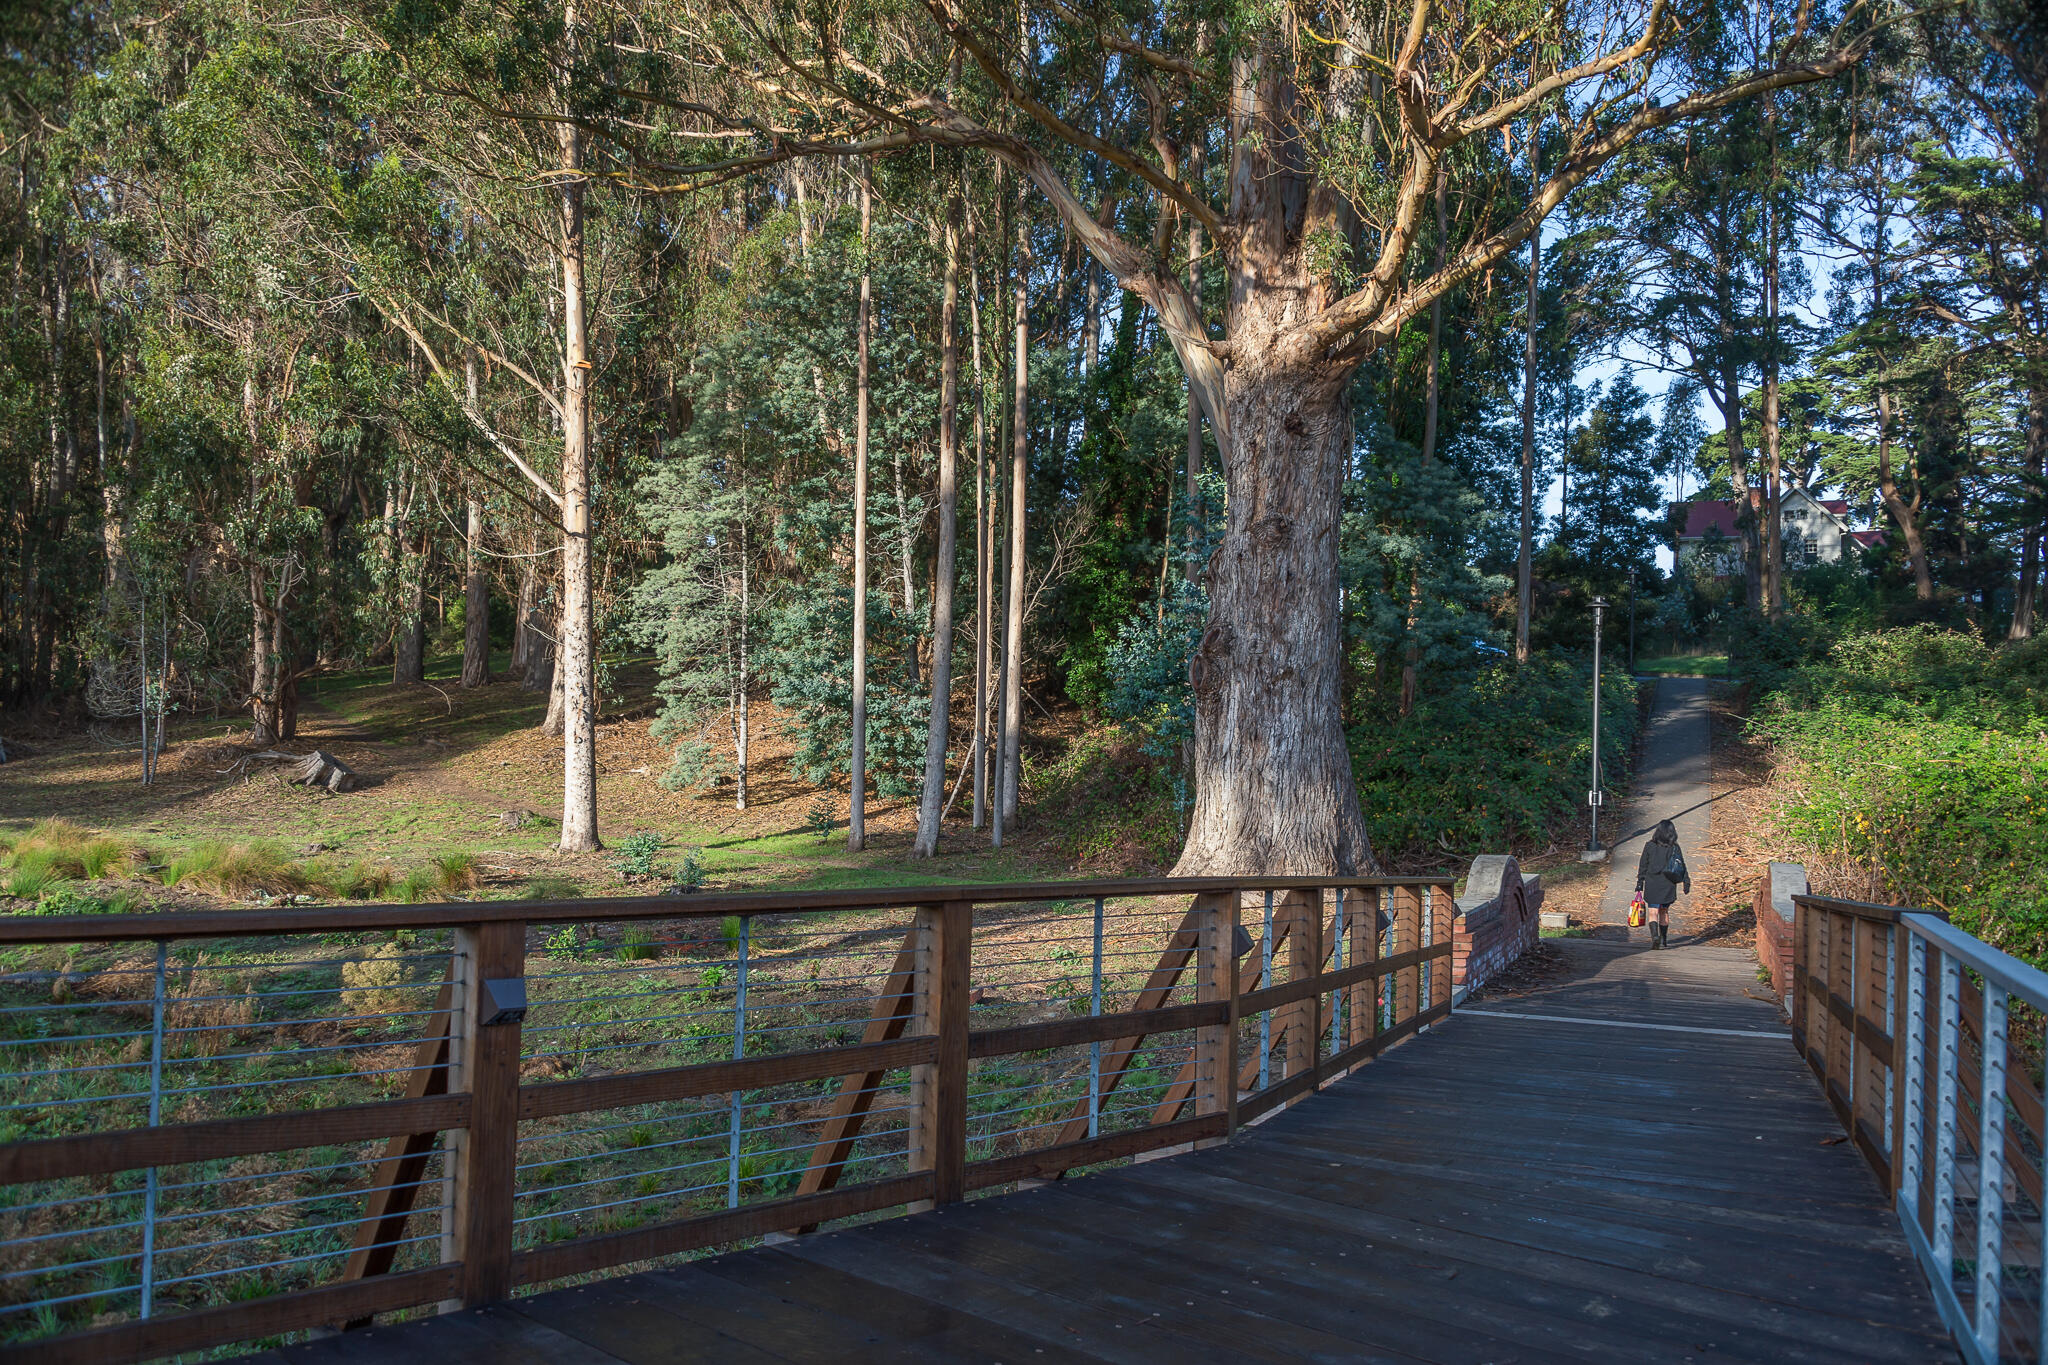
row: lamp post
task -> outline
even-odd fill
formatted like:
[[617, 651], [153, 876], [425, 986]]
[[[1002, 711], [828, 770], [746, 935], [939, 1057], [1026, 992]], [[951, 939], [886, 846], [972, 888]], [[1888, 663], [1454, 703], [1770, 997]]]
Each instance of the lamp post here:
[[1597, 862], [1606, 860], [1607, 852], [1600, 844], [1598, 833], [1598, 816], [1603, 800], [1600, 757], [1601, 648], [1604, 611], [1608, 605], [1603, 597], [1597, 596], [1592, 601], [1594, 623], [1591, 783], [1588, 794], [1591, 822], [1588, 846], [1582, 855], [1582, 861]]

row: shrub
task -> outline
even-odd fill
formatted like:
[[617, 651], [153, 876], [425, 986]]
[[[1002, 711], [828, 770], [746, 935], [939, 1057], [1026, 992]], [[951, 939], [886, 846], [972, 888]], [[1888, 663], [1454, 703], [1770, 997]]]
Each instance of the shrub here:
[[344, 990], [343, 1009], [349, 1015], [371, 1015], [392, 1014], [407, 1010], [412, 1003], [410, 994], [403, 988], [407, 987], [405, 953], [396, 943], [379, 946], [362, 959], [345, 963], [341, 966], [341, 977]]
[[171, 888], [189, 884], [217, 894], [240, 897], [260, 890], [276, 896], [304, 891], [311, 884], [307, 872], [274, 844], [258, 841], [234, 842], [204, 840], [172, 859], [162, 872], [163, 885]]
[[1176, 759], [1127, 727], [1084, 732], [1047, 766], [1026, 771], [1035, 810], [1052, 831], [1063, 851], [1078, 861], [1119, 871], [1134, 871], [1171, 862], [1182, 840], [1182, 787]]
[[665, 844], [665, 838], [657, 832], [640, 831], [625, 836], [616, 843], [612, 863], [623, 878], [654, 877], [657, 873], [655, 858]]
[[33, 900], [41, 897], [61, 880], [47, 865], [27, 867], [18, 866], [9, 873], [6, 884], [7, 893], [11, 896]]
[[[1520, 667], [1504, 661], [1421, 696], [1409, 716], [1368, 715], [1348, 732], [1354, 768], [1374, 849], [1383, 859], [1462, 856], [1552, 840], [1557, 829], [1583, 811], [1590, 769], [1591, 664], [1541, 654]], [[1603, 670], [1601, 726], [1605, 784], [1616, 787], [1626, 772], [1638, 723], [1635, 685], [1624, 670]]]

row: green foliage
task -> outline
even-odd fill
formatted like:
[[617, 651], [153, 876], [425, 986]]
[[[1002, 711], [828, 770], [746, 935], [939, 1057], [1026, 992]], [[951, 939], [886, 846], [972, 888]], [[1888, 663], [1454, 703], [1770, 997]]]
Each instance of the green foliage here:
[[[1519, 668], [1505, 662], [1470, 673], [1460, 682], [1425, 693], [1407, 718], [1395, 716], [1379, 705], [1349, 731], [1353, 764], [1374, 847], [1383, 858], [1396, 860], [1549, 843], [1557, 827], [1583, 811], [1590, 769], [1591, 664], [1539, 655]], [[1602, 761], [1609, 787], [1624, 775], [1638, 725], [1635, 685], [1623, 669], [1604, 669], [1602, 708]]]
[[138, 891], [125, 888], [102, 894], [90, 893], [71, 886], [60, 886], [40, 896], [30, 913], [38, 915], [85, 915], [134, 913], [147, 907]]
[[620, 838], [613, 845], [612, 865], [623, 878], [644, 878], [658, 875], [656, 859], [667, 841], [659, 832], [639, 831]]
[[1780, 814], [1780, 829], [1815, 861], [1843, 872], [1861, 895], [1945, 909], [1958, 926], [2036, 964], [2048, 962], [2048, 887], [2041, 861], [2048, 834], [2048, 641], [1991, 650], [1973, 635], [1922, 626], [1843, 635], [1818, 660], [1787, 667], [1750, 722], [1795, 764]]
[[552, 901], [577, 899], [584, 896], [584, 887], [572, 878], [558, 875], [543, 875], [528, 880], [520, 890], [518, 898], [523, 900]]
[[1172, 863], [1184, 834], [1181, 810], [1184, 800], [1177, 753], [1160, 752], [1141, 732], [1120, 728], [1091, 730], [1076, 738], [1050, 764], [1028, 770], [1029, 786], [1061, 849], [1079, 862], [1121, 872], [1134, 872]]

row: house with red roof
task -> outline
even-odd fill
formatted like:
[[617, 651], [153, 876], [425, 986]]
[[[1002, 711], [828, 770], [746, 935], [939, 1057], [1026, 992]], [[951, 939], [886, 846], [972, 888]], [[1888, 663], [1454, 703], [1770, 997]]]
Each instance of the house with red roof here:
[[[1884, 542], [1882, 529], [1857, 530], [1849, 524], [1849, 505], [1845, 500], [1817, 498], [1806, 488], [1791, 488], [1782, 495], [1780, 508], [1786, 568], [1795, 570], [1818, 564], [1842, 562], [1850, 545], [1867, 548]], [[1678, 562], [1696, 561], [1709, 577], [1735, 577], [1744, 573], [1744, 542], [1738, 518], [1740, 503], [1733, 500], [1698, 500], [1676, 505], [1683, 512], [1682, 525], [1673, 547]], [[1761, 492], [1753, 492], [1750, 505], [1760, 513]]]

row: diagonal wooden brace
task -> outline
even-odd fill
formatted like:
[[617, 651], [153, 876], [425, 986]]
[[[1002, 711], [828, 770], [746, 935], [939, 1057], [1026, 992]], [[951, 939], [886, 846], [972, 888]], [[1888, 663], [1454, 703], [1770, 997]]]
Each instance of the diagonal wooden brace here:
[[[798, 1189], [798, 1195], [812, 1195], [835, 1187], [875, 1099], [876, 1089], [886, 1072], [870, 1071], [845, 1075]], [[889, 1042], [901, 1037], [915, 1008], [918, 932], [914, 926], [906, 935], [885, 985], [879, 994], [862, 1038], [863, 1043]], [[814, 1231], [816, 1224], [800, 1228], [802, 1232]]]

